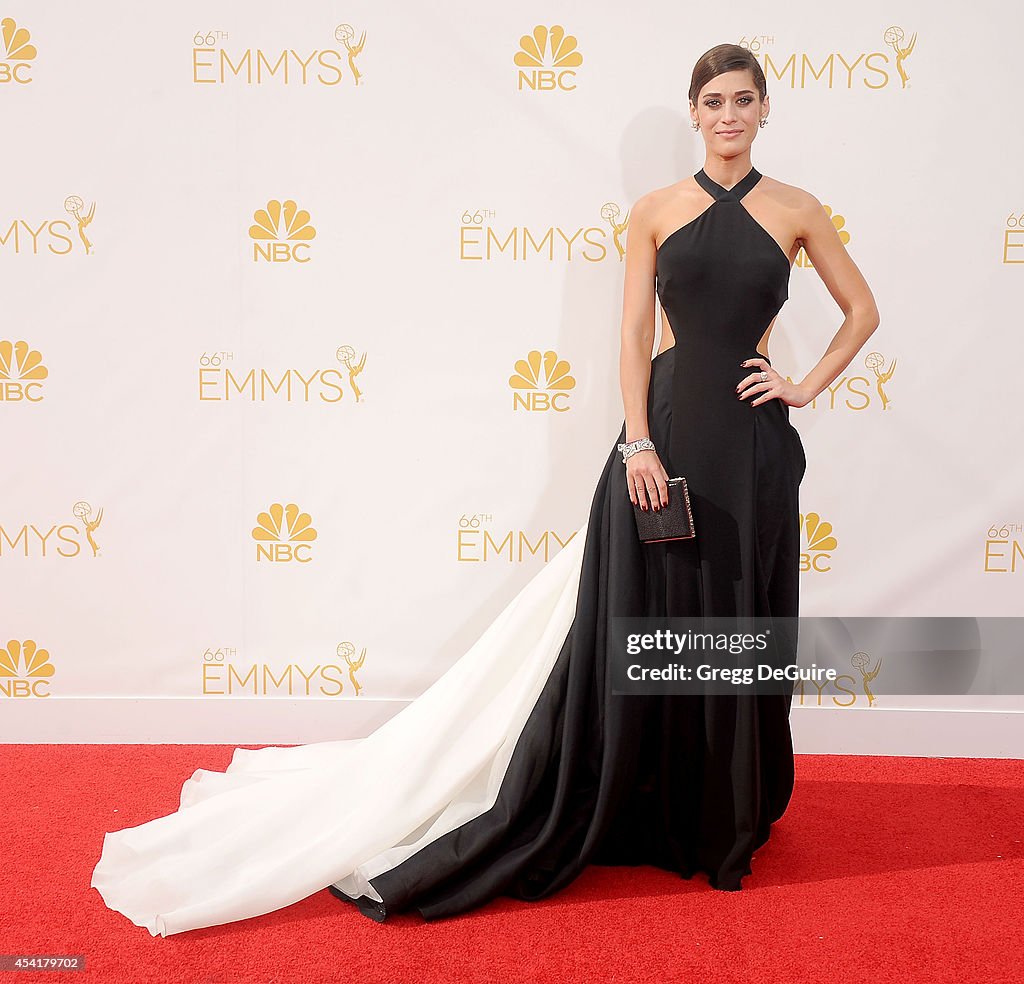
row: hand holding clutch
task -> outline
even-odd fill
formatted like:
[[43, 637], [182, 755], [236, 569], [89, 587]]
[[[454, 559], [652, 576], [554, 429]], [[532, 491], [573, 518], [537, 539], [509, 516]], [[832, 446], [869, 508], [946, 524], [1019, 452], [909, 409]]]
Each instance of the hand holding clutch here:
[[687, 484], [684, 477], [680, 476], [666, 480], [669, 487], [668, 505], [656, 510], [650, 508], [645, 510], [637, 503], [633, 504], [635, 517], [639, 538], [643, 543], [651, 543], [693, 538], [695, 534], [691, 507]]

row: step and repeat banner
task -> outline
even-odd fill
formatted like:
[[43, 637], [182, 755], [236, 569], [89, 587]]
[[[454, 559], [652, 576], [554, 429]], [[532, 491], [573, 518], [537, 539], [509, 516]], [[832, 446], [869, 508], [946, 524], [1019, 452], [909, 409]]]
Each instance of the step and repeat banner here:
[[[417, 696], [464, 653], [504, 606], [580, 529], [623, 419], [618, 368], [623, 269], [631, 206], [640, 195], [695, 173], [706, 151], [688, 119], [687, 90], [695, 59], [723, 40], [749, 46], [767, 74], [771, 113], [751, 152], [760, 172], [815, 194], [875, 293], [882, 323], [855, 360], [812, 405], [791, 411], [809, 460], [801, 491], [803, 615], [1017, 615], [1024, 583], [1020, 389], [1015, 368], [1024, 267], [1024, 189], [1018, 175], [1024, 137], [1005, 101], [1018, 82], [1014, 59], [966, 50], [965, 35], [1014, 37], [1024, 16], [1002, 3], [950, 9], [921, 2], [810, 18], [808, 4], [770, 10], [746, 2], [701, 18], [687, 5], [560, 4], [498, 9], [467, 3], [180, 3], [158, 9], [115, 0], [39, 4], [25, 0], [0, 7], [0, 93], [4, 140], [0, 230], [0, 421], [5, 463], [0, 486], [0, 733], [4, 741], [181, 740], [300, 741], [361, 736]], [[844, 685], [798, 694], [793, 719], [812, 714], [820, 748], [845, 727], [844, 750], [867, 748], [885, 713], [907, 712], [918, 735], [943, 734], [953, 711], [972, 709], [972, 729], [1024, 712], [1024, 697], [871, 697], [871, 654], [854, 653]], [[800, 380], [823, 354], [844, 316], [802, 250], [769, 347], [774, 366]]]

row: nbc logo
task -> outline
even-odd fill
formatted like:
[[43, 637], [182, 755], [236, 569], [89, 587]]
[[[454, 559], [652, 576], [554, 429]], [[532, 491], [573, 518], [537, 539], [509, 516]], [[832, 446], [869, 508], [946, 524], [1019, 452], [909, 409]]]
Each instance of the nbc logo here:
[[11, 403], [26, 401], [35, 403], [43, 401], [42, 381], [47, 378], [48, 372], [40, 353], [23, 340], [12, 342], [8, 340], [0, 339], [0, 402]]
[[318, 535], [309, 514], [301, 511], [295, 503], [284, 505], [274, 502], [268, 511], [260, 512], [257, 518], [258, 525], [252, 529], [251, 534], [257, 545], [256, 560], [278, 563], [293, 561], [306, 564], [311, 561], [311, 543], [316, 540]]
[[30, 34], [28, 30], [17, 25], [13, 18], [5, 17], [0, 22], [0, 39], [2, 39], [3, 50], [0, 54], [0, 83], [13, 82], [24, 84], [31, 82], [30, 63], [37, 57], [37, 49], [30, 41]]
[[569, 374], [570, 365], [567, 360], [559, 358], [556, 352], [549, 350], [543, 353], [538, 350], [532, 350], [526, 359], [518, 359], [515, 364], [515, 371], [508, 381], [513, 391], [513, 410], [543, 411], [552, 410], [563, 412], [569, 410], [568, 394], [576, 385], [576, 379]]
[[832, 558], [832, 553], [837, 547], [837, 540], [833, 533], [832, 524], [821, 519], [819, 514], [813, 512], [800, 515], [800, 526], [806, 542], [806, 551], [801, 553], [800, 566], [801, 572], [811, 570], [818, 572], [827, 572], [831, 570], [830, 562]]
[[0, 648], [0, 695], [8, 697], [49, 697], [49, 682], [55, 672], [48, 650], [38, 647], [34, 640], [9, 640], [4, 648]]
[[556, 25], [549, 28], [538, 24], [531, 34], [521, 36], [519, 48], [513, 60], [518, 69], [517, 90], [549, 91], [556, 90], [571, 91], [575, 89], [576, 69], [584, 62], [575, 37], [566, 33], [562, 26]]
[[249, 227], [249, 236], [253, 243], [253, 262], [263, 261], [277, 263], [292, 261], [302, 263], [310, 262], [309, 243], [316, 237], [316, 230], [310, 223], [310, 213], [298, 207], [294, 200], [270, 200], [264, 208], [257, 209], [254, 214], [254, 224]]

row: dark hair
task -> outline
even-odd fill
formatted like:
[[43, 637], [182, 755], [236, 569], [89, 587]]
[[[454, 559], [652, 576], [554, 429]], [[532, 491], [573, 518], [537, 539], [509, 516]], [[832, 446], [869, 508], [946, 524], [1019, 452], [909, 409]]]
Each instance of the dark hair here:
[[723, 43], [713, 47], [700, 56], [694, 67], [689, 92], [689, 98], [696, 107], [701, 89], [714, 77], [730, 71], [750, 69], [762, 103], [766, 95], [766, 80], [762, 69], [756, 58], [747, 48], [731, 43]]

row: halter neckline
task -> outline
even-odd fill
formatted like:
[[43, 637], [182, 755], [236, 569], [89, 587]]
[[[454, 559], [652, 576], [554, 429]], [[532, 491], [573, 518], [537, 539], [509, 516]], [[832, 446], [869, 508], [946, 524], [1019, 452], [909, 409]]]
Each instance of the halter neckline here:
[[694, 175], [695, 180], [709, 194], [718, 201], [739, 201], [757, 182], [763, 176], [752, 166], [746, 175], [730, 188], [725, 188], [709, 177], [703, 167]]

